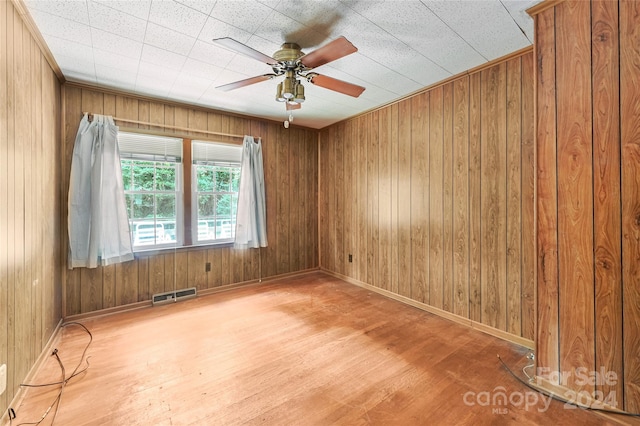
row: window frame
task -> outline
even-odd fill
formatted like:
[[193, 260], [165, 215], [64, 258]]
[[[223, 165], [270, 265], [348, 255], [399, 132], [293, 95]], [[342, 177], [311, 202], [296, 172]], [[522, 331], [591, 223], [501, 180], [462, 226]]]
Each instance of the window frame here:
[[[193, 142], [201, 143], [231, 145], [237, 147], [241, 150], [242, 144], [227, 143], [219, 141], [199, 138], [197, 140], [170, 134], [161, 134], [146, 132], [141, 132], [137, 129], [121, 129], [121, 132], [143, 135], [181, 139], [182, 155], [180, 161], [176, 163], [176, 240], [169, 243], [163, 243], [146, 246], [142, 245], [133, 246], [134, 254], [142, 255], [169, 250], [194, 248], [206, 246], [229, 246], [233, 243], [235, 236], [235, 228], [230, 238], [198, 241], [197, 235], [198, 231], [197, 186], [196, 168], [192, 160], [193, 153], [192, 148]], [[228, 166], [240, 168], [240, 162], [227, 163]], [[121, 166], [123, 160], [131, 160], [135, 158], [121, 156]], [[127, 190], [124, 194], [139, 193], [140, 191]], [[132, 245], [134, 236], [132, 227], [130, 231]], [[139, 160], [146, 161], [152, 161], [145, 159], [143, 154]], [[239, 192], [235, 192], [236, 204]], [[130, 225], [135, 221], [128, 217]], [[233, 211], [237, 214], [237, 205]], [[157, 207], [154, 200], [154, 209]], [[150, 194], [155, 192], [144, 192]]]

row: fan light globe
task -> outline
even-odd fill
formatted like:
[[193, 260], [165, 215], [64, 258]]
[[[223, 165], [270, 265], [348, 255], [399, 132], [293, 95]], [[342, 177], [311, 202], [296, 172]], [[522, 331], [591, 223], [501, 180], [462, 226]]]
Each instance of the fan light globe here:
[[284, 98], [289, 99], [293, 98], [294, 96], [294, 91], [295, 79], [290, 78], [286, 78], [283, 82], [283, 89], [282, 94]]
[[301, 103], [305, 101], [305, 91], [304, 87], [301, 83], [297, 83], [295, 89], [295, 94], [293, 98], [293, 100], [297, 103]]
[[282, 92], [283, 88], [283, 84], [281, 81], [277, 86], [276, 101], [280, 102], [284, 102], [286, 100], [283, 96]]

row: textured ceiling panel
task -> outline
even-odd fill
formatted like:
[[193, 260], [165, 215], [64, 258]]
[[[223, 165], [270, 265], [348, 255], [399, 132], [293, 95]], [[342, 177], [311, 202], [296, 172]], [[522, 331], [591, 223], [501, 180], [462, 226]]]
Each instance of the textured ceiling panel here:
[[298, 43], [306, 54], [343, 35], [358, 48], [358, 52], [336, 60], [312, 71], [366, 87], [363, 94], [355, 98], [304, 82], [307, 101], [294, 114], [296, 124], [319, 128], [401, 98], [424, 87], [531, 44], [533, 39], [533, 24], [525, 10], [539, 1], [535, 0], [391, 0], [104, 0], [24, 0], [27, 7], [66, 78], [112, 88], [280, 121], [288, 116], [283, 104], [275, 101], [276, 86], [282, 77], [226, 92], [216, 89], [220, 85], [271, 72], [271, 67], [212, 43], [213, 38], [230, 37], [271, 57], [285, 41]]

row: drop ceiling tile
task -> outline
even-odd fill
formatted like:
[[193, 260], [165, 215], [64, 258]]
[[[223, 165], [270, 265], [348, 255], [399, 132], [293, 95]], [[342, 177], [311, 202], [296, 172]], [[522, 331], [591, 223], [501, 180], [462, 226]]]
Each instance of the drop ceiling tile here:
[[95, 63], [91, 60], [85, 59], [81, 57], [75, 55], [69, 56], [62, 54], [58, 54], [56, 57], [56, 61], [61, 68], [65, 76], [69, 73], [73, 72], [74, 69], [77, 73], [85, 75], [90, 75], [91, 81], [95, 83]]
[[250, 47], [271, 57], [277, 50], [279, 50], [282, 43], [280, 40], [268, 40], [262, 37], [255, 35], [253, 35], [246, 44]]
[[228, 50], [200, 40], [197, 40], [189, 55], [190, 58], [211, 64], [223, 68], [231, 61], [236, 54]]
[[178, 54], [186, 56], [188, 55], [196, 41], [196, 39], [168, 28], [149, 22], [147, 26], [144, 42], [149, 45], [163, 49]]
[[216, 3], [216, 0], [176, 0], [177, 2], [207, 15], [209, 15], [211, 11]]
[[193, 76], [207, 79], [214, 80], [222, 72], [223, 68], [203, 62], [190, 58], [188, 58], [185, 63], [183, 67], [183, 72]]
[[163, 99], [168, 97], [170, 87], [166, 83], [162, 81], [158, 81], [150, 79], [142, 79], [139, 77], [136, 83], [135, 88], [136, 92], [144, 95], [148, 95], [159, 98]]
[[[299, 37], [294, 35], [289, 36], [289, 33], [294, 29], [301, 29], [300, 36], [307, 32], [308, 28], [277, 11], [272, 11], [255, 32], [256, 35], [265, 39], [270, 40], [277, 44], [281, 44], [286, 41], [293, 42], [303, 45]], [[270, 56], [274, 52], [264, 52]]]
[[32, 10], [31, 14], [41, 33], [45, 36], [54, 36], [63, 39], [86, 45], [91, 45], [91, 36], [90, 27], [82, 23], [63, 18], [44, 12], [37, 10]]
[[242, 55], [236, 55], [229, 63], [226, 67], [227, 70], [238, 73], [238, 79], [242, 79], [246, 77], [268, 74], [273, 72], [272, 68], [268, 65]]
[[169, 96], [175, 98], [183, 98], [185, 97], [196, 100], [200, 98], [204, 94], [211, 84], [211, 80], [195, 77], [189, 74], [181, 73], [177, 77], [169, 93]]
[[137, 73], [139, 62], [139, 58], [133, 58], [118, 54], [119, 53], [110, 52], [94, 48], [94, 60], [97, 68], [102, 67], [100, 66], [116, 67], [130, 73]]
[[158, 65], [163, 67], [177, 70], [181, 70], [186, 60], [186, 56], [181, 55], [146, 44], [145, 44], [142, 51], [141, 60], [142, 61]]
[[252, 34], [263, 22], [270, 13], [271, 9], [263, 4], [257, 2], [253, 0], [243, 0], [240, 7], [238, 1], [230, 0], [219, 0], [216, 4], [211, 12], [210, 16], [214, 18], [240, 28]]
[[143, 79], [150, 80], [161, 81], [165, 84], [169, 84], [169, 89], [177, 77], [180, 73], [180, 70], [173, 69], [160, 66], [158, 64], [141, 61], [138, 66], [138, 83], [142, 77]]
[[131, 39], [119, 36], [119, 35], [104, 31], [97, 28], [92, 28], [91, 32], [92, 34], [93, 47], [104, 51], [121, 54], [121, 55], [132, 58], [139, 59], [142, 51], [142, 43]]
[[244, 30], [209, 16], [199, 35], [198, 39], [211, 44], [213, 39], [228, 37], [240, 42], [241, 43], [245, 43], [251, 38], [251, 33]]
[[31, 11], [37, 10], [51, 14], [59, 17], [68, 19], [82, 24], [89, 25], [89, 16], [87, 6], [85, 0], [58, 0], [54, 1], [48, 0], [26, 0], [25, 2]]
[[507, 8], [511, 16], [517, 24], [525, 33], [528, 40], [532, 45], [534, 38], [534, 28], [533, 21], [526, 11], [529, 8], [540, 2], [540, 0], [502, 0], [502, 4]]
[[197, 37], [202, 29], [207, 19], [207, 15], [182, 4], [171, 1], [154, 1], [151, 6], [149, 17], [149, 21], [185, 34], [192, 37]]
[[136, 72], [131, 72], [118, 68], [103, 65], [96, 67], [96, 72], [97, 84], [104, 86], [115, 88], [119, 88], [121, 90], [135, 90], [136, 76]]
[[93, 60], [93, 52], [91, 46], [53, 36], [47, 36], [46, 43], [56, 59], [59, 54], [68, 58], [75, 58], [78, 60], [92, 62]]
[[[323, 1], [309, 0], [284, 0], [279, 3], [275, 9], [279, 12], [300, 23], [308, 27], [313, 28], [320, 32], [330, 33], [336, 22], [342, 18], [337, 11], [342, 7], [340, 2], [336, 0], [327, 0]], [[294, 31], [299, 28], [291, 28], [286, 31]]]
[[450, 28], [469, 43], [474, 49], [484, 56], [488, 61], [502, 56], [505, 51], [515, 51], [529, 45], [529, 41], [516, 24], [507, 10], [500, 1], [496, 0], [477, 2], [472, 9], [466, 1], [450, 0], [445, 2], [439, 1], [425, 1], [425, 5], [431, 10]]
[[144, 34], [146, 25], [146, 21], [129, 14], [120, 11], [106, 6], [91, 0], [89, 4], [89, 14], [91, 26], [112, 33], [137, 41], [142, 42], [144, 38]]
[[110, 8], [117, 10], [144, 20], [148, 19], [151, 4], [151, 0], [90, 0], [92, 1], [96, 1]]

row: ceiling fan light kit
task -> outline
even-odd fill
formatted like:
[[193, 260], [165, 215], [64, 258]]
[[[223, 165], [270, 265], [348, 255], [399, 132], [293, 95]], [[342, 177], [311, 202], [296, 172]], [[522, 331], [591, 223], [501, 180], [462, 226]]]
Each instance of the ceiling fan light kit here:
[[[303, 79], [312, 84], [357, 98], [366, 88], [310, 71], [315, 68], [356, 52], [357, 48], [344, 37], [340, 37], [308, 54], [304, 54], [298, 44], [289, 42], [283, 43], [278, 51], [271, 57], [231, 38], [214, 39], [213, 42], [223, 47], [271, 66], [273, 73], [250, 78], [216, 87], [220, 90], [227, 91], [236, 89], [278, 77], [284, 76], [284, 80], [277, 84], [275, 100], [279, 102], [284, 102], [288, 111], [300, 108], [302, 103], [306, 100], [304, 87], [298, 78]], [[286, 128], [289, 122], [285, 121]]]

